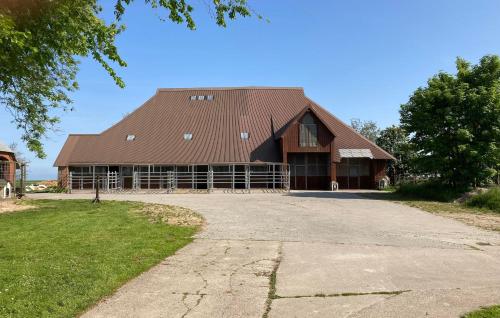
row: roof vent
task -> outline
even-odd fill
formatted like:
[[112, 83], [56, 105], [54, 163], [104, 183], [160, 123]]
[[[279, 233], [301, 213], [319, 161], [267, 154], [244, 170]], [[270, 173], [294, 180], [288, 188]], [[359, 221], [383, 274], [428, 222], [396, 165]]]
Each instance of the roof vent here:
[[240, 135], [241, 139], [244, 140], [248, 140], [249, 138], [249, 133], [245, 131], [243, 132], [241, 132]]
[[135, 140], [136, 136], [132, 134], [128, 134], [130, 135], [127, 135], [126, 139], [127, 141], [131, 141]]
[[184, 140], [188, 141], [192, 140], [193, 136], [192, 133], [188, 132], [186, 133], [184, 133]]
[[204, 100], [205, 98], [205, 96], [204, 95], [200, 95], [199, 97], [198, 95], [198, 100]]
[[214, 96], [212, 95], [207, 95], [206, 98], [207, 100], [212, 101], [214, 98]]
[[197, 99], [197, 96], [196, 95], [192, 95], [191, 97], [190, 95], [190, 100], [193, 101]]

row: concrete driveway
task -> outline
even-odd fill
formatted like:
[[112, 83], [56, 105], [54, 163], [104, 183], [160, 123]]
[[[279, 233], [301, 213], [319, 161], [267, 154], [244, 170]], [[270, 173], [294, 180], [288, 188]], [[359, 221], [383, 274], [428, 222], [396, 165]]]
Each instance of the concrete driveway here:
[[[238, 194], [215, 193], [211, 194], [131, 194], [102, 195], [104, 199], [129, 200], [180, 205], [196, 210], [205, 216], [208, 224], [204, 231], [198, 234], [194, 242], [160, 264], [122, 287], [114, 295], [86, 313], [83, 317], [455, 317], [481, 306], [500, 304], [500, 233], [489, 232], [409, 207], [389, 202], [369, 199], [347, 192], [293, 192], [289, 194], [264, 193]], [[58, 195], [50, 194], [36, 197], [65, 198], [91, 197], [91, 195]]]

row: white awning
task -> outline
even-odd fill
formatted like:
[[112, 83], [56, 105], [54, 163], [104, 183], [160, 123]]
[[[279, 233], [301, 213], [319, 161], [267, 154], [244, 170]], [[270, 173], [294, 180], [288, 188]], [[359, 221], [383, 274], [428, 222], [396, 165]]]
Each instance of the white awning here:
[[339, 153], [341, 158], [368, 158], [373, 159], [373, 155], [370, 149], [339, 149]]

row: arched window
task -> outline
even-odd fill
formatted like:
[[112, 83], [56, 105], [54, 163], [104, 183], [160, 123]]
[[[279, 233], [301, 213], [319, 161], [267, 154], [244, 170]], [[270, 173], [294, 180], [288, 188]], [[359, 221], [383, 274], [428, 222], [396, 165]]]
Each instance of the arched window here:
[[300, 122], [299, 130], [299, 141], [300, 147], [316, 147], [318, 144], [318, 129], [315, 121], [313, 117], [310, 113], [306, 113], [302, 118]]

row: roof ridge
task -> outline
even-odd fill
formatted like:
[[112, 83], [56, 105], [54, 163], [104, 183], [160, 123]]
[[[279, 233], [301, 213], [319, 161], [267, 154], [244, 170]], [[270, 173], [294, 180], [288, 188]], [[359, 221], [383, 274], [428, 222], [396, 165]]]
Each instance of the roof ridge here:
[[157, 92], [166, 91], [183, 91], [206, 90], [221, 90], [219, 91], [228, 90], [299, 90], [303, 91], [305, 89], [302, 87], [285, 87], [263, 86], [242, 86], [240, 87], [203, 87], [181, 88], [159, 88], [158, 87]]

